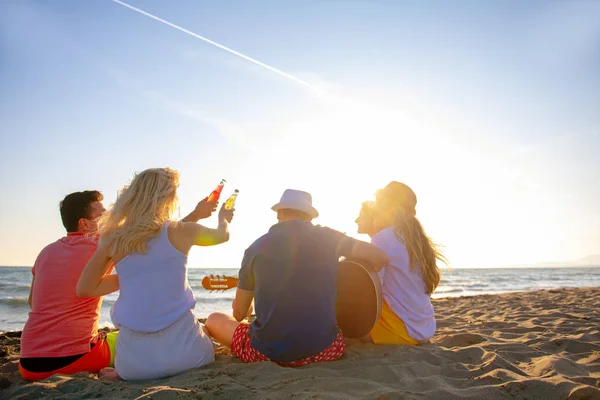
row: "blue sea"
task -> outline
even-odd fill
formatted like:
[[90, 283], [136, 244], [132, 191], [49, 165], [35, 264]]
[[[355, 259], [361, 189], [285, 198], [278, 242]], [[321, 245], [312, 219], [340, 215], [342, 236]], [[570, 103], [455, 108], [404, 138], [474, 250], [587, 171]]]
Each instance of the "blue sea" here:
[[[444, 270], [441, 284], [433, 295], [434, 298], [456, 296], [462, 296], [569, 287], [587, 287], [600, 286], [600, 267], [572, 267], [570, 268], [526, 268], [462, 269]], [[31, 281], [31, 268], [23, 267], [0, 267], [0, 331], [21, 330], [28, 316], [29, 307], [27, 302]], [[231, 305], [235, 291], [231, 290], [223, 292], [208, 292], [202, 288], [201, 281], [204, 276], [211, 274], [237, 275], [237, 269], [199, 269], [189, 269], [188, 279], [197, 300], [195, 312], [198, 317], [205, 317], [210, 313], [216, 311], [231, 312]], [[116, 300], [118, 292], [105, 297], [101, 311], [100, 326], [112, 326], [109, 315], [110, 308]]]

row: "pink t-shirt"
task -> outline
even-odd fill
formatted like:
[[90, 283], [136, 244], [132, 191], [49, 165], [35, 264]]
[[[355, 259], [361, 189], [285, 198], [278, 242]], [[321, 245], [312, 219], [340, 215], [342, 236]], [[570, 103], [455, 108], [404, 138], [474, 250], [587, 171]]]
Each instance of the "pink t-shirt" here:
[[76, 285], [83, 269], [96, 250], [98, 242], [96, 237], [85, 235], [81, 233], [68, 233], [67, 236], [45, 247], [39, 255], [32, 270], [34, 277], [32, 297], [32, 309], [21, 336], [21, 358], [50, 357], [61, 357], [86, 353], [90, 351], [90, 344], [97, 334], [102, 298], [79, 298], [76, 293]]

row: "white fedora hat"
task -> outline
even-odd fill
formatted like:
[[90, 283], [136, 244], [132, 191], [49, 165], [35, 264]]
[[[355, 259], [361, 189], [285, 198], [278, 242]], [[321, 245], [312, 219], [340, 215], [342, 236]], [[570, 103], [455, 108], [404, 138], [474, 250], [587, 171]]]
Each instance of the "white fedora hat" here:
[[276, 212], [283, 209], [291, 209], [301, 211], [307, 214], [312, 218], [318, 217], [319, 213], [312, 205], [312, 197], [310, 193], [303, 191], [290, 189], [286, 189], [282, 195], [279, 203], [275, 204], [272, 208]]

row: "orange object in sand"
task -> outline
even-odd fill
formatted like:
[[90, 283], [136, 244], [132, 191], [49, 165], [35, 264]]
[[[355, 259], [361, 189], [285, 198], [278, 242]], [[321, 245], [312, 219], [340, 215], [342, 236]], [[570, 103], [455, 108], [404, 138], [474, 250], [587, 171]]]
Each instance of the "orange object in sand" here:
[[213, 291], [216, 290], [227, 290], [232, 288], [237, 287], [239, 279], [237, 277], [221, 275], [210, 275], [202, 278], [202, 286], [207, 290]]
[[80, 372], [88, 372], [95, 373], [104, 368], [109, 367], [111, 359], [111, 351], [108, 342], [104, 339], [100, 339], [89, 352], [71, 364], [59, 369], [47, 372], [31, 372], [24, 369], [19, 362], [18, 368], [21, 375], [26, 381], [37, 381], [45, 379], [53, 375], [58, 374], [70, 375]]

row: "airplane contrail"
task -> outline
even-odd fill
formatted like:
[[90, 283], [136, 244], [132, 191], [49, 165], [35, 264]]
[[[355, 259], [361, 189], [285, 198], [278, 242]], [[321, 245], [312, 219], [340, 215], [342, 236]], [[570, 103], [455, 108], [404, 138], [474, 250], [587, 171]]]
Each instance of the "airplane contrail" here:
[[111, 0], [114, 2], [153, 19], [169, 26], [221, 49], [275, 73], [322, 94], [325, 93], [320, 89], [305, 81], [276, 68], [266, 64], [253, 58], [232, 49], [207, 38], [186, 29], [133, 6], [119, 0]]

